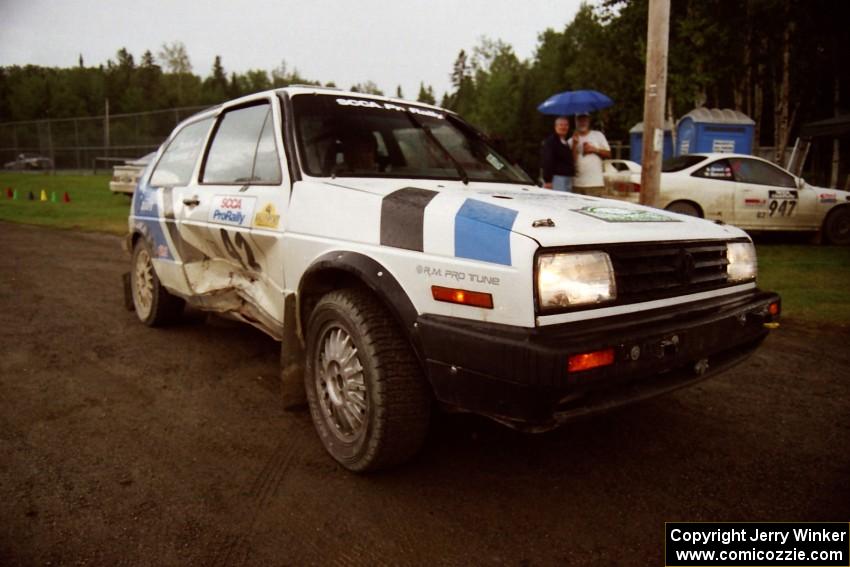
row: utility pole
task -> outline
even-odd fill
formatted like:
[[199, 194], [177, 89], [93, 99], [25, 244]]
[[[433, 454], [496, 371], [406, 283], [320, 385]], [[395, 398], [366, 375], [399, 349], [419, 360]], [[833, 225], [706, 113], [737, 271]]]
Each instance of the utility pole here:
[[105, 100], [104, 133], [104, 145], [106, 149], [106, 155], [109, 156], [110, 139], [109, 110], [109, 100], [107, 97]]
[[670, 0], [649, 0], [644, 111], [641, 185], [640, 202], [645, 205], [654, 206], [659, 192], [661, 167], [663, 153], [664, 121], [666, 94], [670, 5]]

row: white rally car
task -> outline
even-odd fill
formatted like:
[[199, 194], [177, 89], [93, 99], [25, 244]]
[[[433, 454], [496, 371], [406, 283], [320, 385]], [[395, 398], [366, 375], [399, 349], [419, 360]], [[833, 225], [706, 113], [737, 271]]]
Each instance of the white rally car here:
[[[716, 153], [712, 154], [687, 154], [667, 160], [662, 167], [661, 186], [657, 207], [671, 211], [734, 224], [748, 231], [821, 231], [825, 241], [834, 244], [850, 244], [850, 192], [811, 186], [802, 179], [768, 161], [751, 155]], [[640, 195], [640, 170], [629, 174], [631, 179], [619, 179], [617, 184], [607, 188], [606, 197], [638, 203]]]
[[291, 87], [244, 97], [197, 114], [178, 126], [145, 172], [134, 195], [127, 244], [132, 253], [132, 269], [124, 284], [139, 320], [153, 327], [175, 319], [185, 303], [251, 323], [282, 342], [282, 383], [286, 404], [306, 395], [316, 429], [329, 453], [351, 471], [371, 470], [407, 459], [417, 451], [426, 433], [432, 404], [482, 414], [514, 427], [540, 431], [579, 416], [674, 390], [730, 367], [750, 354], [764, 339], [781, 309], [778, 295], [757, 289], [755, 248], [744, 232], [733, 227], [644, 207], [540, 189], [458, 116], [439, 108], [382, 97], [310, 87]]

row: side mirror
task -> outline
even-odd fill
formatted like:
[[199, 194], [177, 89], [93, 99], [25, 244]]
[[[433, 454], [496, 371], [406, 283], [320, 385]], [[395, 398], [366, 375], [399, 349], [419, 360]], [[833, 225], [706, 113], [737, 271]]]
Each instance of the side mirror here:
[[798, 177], [797, 180], [797, 188], [799, 189], [803, 189], [805, 186], [805, 181], [802, 177]]

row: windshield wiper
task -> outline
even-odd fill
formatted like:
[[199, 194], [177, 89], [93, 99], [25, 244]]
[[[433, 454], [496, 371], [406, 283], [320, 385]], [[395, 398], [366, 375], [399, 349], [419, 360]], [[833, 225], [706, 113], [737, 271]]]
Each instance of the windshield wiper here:
[[465, 185], [469, 185], [469, 177], [467, 173], [460, 163], [439, 141], [427, 125], [422, 124], [409, 109], [405, 109], [405, 113], [413, 125], [417, 128], [423, 130], [428, 138], [439, 148], [443, 151], [454, 166], [461, 180]]

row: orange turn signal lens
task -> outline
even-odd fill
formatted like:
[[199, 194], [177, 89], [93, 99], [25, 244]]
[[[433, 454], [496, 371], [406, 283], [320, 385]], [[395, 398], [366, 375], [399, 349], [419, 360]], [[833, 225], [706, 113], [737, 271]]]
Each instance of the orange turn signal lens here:
[[434, 299], [438, 301], [453, 303], [488, 309], [493, 309], [493, 301], [492, 294], [437, 286], [432, 286], [432, 294]]
[[568, 368], [569, 372], [575, 372], [587, 370], [594, 368], [611, 365], [614, 361], [614, 348], [607, 349], [572, 355], [568, 358]]
[[770, 315], [775, 316], [779, 314], [780, 312], [780, 306], [778, 302], [775, 302], [770, 304], [768, 310]]

